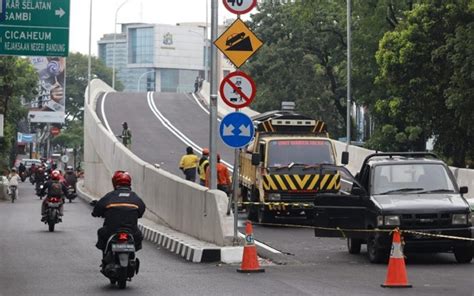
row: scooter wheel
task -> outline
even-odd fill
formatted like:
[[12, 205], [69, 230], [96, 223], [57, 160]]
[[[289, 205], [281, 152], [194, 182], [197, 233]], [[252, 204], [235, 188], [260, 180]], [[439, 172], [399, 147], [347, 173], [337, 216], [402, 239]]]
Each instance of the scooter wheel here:
[[114, 285], [118, 282], [116, 280], [110, 279], [110, 284], [112, 285]]
[[126, 287], [126, 280], [120, 280], [122, 281], [118, 281], [118, 287], [121, 289], [125, 289]]

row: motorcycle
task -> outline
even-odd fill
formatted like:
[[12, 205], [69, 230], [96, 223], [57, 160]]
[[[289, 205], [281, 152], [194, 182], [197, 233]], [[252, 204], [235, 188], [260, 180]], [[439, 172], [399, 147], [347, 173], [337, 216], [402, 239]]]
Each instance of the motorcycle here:
[[122, 229], [111, 235], [108, 240], [102, 260], [101, 271], [110, 281], [112, 285], [118, 284], [118, 288], [122, 289], [126, 288], [126, 282], [131, 280], [132, 277], [139, 272], [140, 261], [135, 256], [135, 245], [133, 236], [127, 229]]
[[27, 173], [24, 171], [22, 172], [20, 172], [20, 176], [21, 182], [25, 182], [25, 181], [27, 177]]
[[11, 198], [11, 202], [14, 203], [14, 202], [17, 197], [17, 186], [11, 185], [9, 187], [9, 194]]
[[71, 185], [67, 185], [67, 198], [71, 204], [72, 203], [72, 199], [73, 201], [77, 196], [75, 188]]
[[49, 230], [50, 232], [54, 232], [55, 226], [55, 224], [62, 222], [62, 220], [60, 216], [60, 207], [62, 203], [62, 198], [58, 197], [48, 197], [46, 201], [46, 217], [45, 224], [48, 224]]
[[41, 196], [41, 192], [44, 187], [44, 182], [42, 181], [38, 181], [36, 184], [36, 194], [40, 199], [41, 200], [43, 196], [42, 194]]

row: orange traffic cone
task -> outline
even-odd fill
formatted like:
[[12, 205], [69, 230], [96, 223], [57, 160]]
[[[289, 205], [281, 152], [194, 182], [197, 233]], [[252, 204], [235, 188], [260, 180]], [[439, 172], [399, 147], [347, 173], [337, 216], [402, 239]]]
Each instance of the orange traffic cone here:
[[237, 271], [243, 273], [248, 273], [263, 272], [266, 271], [262, 268], [260, 268], [257, 255], [257, 250], [255, 244], [254, 245], [253, 230], [252, 225], [250, 221], [246, 221], [246, 234], [245, 243], [242, 261], [241, 266]]
[[399, 229], [395, 229], [393, 233], [393, 239], [391, 252], [386, 280], [382, 287], [391, 288], [410, 288], [413, 286], [408, 283], [405, 262], [403, 252], [401, 246], [401, 241]]

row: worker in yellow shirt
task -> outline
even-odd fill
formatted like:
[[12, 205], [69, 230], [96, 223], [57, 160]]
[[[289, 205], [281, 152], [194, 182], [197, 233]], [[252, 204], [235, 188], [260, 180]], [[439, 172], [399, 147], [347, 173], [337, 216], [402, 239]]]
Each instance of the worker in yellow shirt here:
[[186, 148], [186, 153], [181, 159], [179, 167], [183, 172], [185, 176], [186, 180], [190, 181], [195, 182], [196, 176], [196, 170], [199, 160], [199, 158], [194, 153], [192, 147], [187, 146], [189, 147]]

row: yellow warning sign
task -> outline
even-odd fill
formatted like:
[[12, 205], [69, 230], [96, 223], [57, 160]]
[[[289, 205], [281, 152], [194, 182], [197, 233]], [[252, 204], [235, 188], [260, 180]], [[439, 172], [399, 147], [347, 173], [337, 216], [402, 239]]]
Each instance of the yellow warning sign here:
[[247, 26], [241, 19], [237, 19], [214, 43], [217, 48], [238, 68], [248, 60], [263, 44]]

